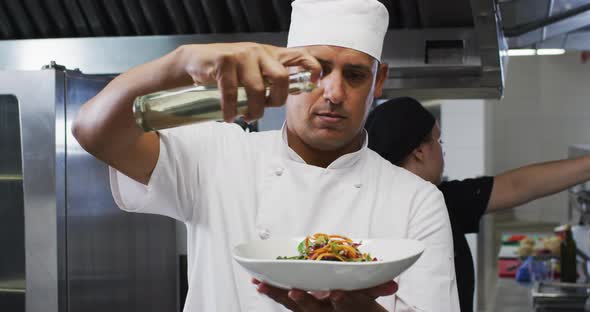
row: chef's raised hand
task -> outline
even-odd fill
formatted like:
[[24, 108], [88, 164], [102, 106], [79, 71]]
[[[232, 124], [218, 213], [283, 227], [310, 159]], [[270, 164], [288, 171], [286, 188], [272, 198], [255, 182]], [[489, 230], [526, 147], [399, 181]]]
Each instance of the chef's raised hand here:
[[[303, 49], [299, 48], [285, 48], [254, 43], [224, 43], [222, 44], [200, 44], [183, 46], [180, 53], [186, 71], [196, 84], [209, 85], [216, 83], [222, 94], [222, 106], [225, 121], [233, 121], [237, 113], [237, 89], [239, 85], [244, 86], [248, 100], [248, 112], [245, 120], [253, 120], [261, 117], [265, 107], [284, 105], [288, 92], [288, 66], [300, 66], [312, 72], [312, 80], [316, 80], [320, 76], [321, 66], [317, 60]], [[268, 98], [266, 94], [265, 80], [272, 85]]]
[[392, 281], [386, 283], [372, 288], [355, 291], [338, 291], [326, 292], [314, 295], [300, 290], [287, 290], [276, 288], [255, 279], [251, 280], [257, 287], [258, 292], [267, 296], [292, 311], [301, 312], [347, 312], [358, 311], [375, 312], [388, 311], [376, 302], [377, 297], [393, 295], [397, 291], [398, 287], [396, 283]]

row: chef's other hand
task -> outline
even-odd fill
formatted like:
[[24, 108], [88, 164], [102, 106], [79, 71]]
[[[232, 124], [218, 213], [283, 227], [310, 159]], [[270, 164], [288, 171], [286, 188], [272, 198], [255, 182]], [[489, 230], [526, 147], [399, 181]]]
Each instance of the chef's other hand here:
[[[222, 94], [221, 104], [225, 121], [230, 122], [234, 120], [237, 114], [237, 89], [239, 85], [244, 86], [248, 101], [248, 113], [244, 117], [248, 122], [262, 117], [265, 107], [284, 105], [288, 92], [288, 79], [289, 73], [286, 67], [293, 66], [300, 66], [312, 72], [312, 81], [317, 81], [321, 72], [321, 64], [303, 48], [286, 48], [247, 42], [241, 43], [203, 44], [188, 45], [181, 47], [180, 55], [185, 65], [185, 70], [192, 78], [195, 84], [204, 85], [210, 85], [216, 83]], [[272, 85], [267, 98], [266, 94], [265, 80]]]
[[355, 312], [359, 311], [368, 312], [381, 312], [387, 310], [376, 302], [376, 298], [383, 296], [387, 296], [392, 295], [397, 292], [398, 286], [394, 281], [391, 281], [375, 287], [356, 291], [335, 291], [312, 294], [299, 290], [287, 290], [276, 288], [252, 278], [252, 283], [256, 285], [258, 292], [267, 296], [292, 311], [301, 312], [337, 312]]

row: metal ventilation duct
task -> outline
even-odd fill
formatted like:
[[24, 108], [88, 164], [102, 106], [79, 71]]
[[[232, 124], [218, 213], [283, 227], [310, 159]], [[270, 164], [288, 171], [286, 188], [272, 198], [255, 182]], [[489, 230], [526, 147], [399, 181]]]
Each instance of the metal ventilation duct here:
[[[0, 39], [0, 64], [0, 69], [35, 70], [53, 60], [70, 68], [78, 68], [87, 73], [117, 73], [166, 53], [180, 44], [214, 42], [251, 41], [280, 45], [285, 45], [290, 13], [290, 0], [22, 0], [0, 0]], [[499, 98], [503, 91], [502, 69], [499, 48], [503, 42], [494, 0], [381, 0], [390, 12], [389, 29], [384, 47], [383, 60], [389, 64], [391, 69], [384, 96], [412, 95], [421, 98]]]
[[568, 50], [590, 50], [590, 43], [588, 30], [590, 26], [590, 0], [501, 0], [499, 4], [503, 22], [503, 29], [510, 48], [560, 48]]
[[[27, 39], [85, 37], [162, 35], [258, 32], [278, 32], [288, 30], [290, 18], [292, 0], [107, 0], [0, 0], [0, 39]], [[390, 12], [390, 28], [461, 27], [474, 25], [468, 0], [455, 0], [442, 4], [438, 1], [424, 0], [411, 1], [401, 0], [382, 0]]]

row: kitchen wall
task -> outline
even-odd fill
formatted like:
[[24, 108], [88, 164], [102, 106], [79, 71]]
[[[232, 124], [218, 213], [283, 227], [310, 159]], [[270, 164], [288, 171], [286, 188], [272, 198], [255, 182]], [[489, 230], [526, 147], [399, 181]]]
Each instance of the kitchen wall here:
[[486, 169], [485, 159], [487, 155], [484, 152], [486, 140], [485, 125], [485, 113], [486, 109], [484, 100], [442, 100], [437, 102], [441, 104], [441, 129], [443, 144], [443, 150], [445, 154], [445, 168], [444, 175], [451, 180], [470, 178], [483, 175]]
[[[492, 145], [493, 157], [492, 173], [497, 173], [531, 163], [566, 158], [569, 144], [590, 144], [590, 64], [582, 64], [578, 53], [569, 53], [560, 56], [511, 57], [506, 78], [505, 98], [500, 101], [486, 101], [491, 113], [493, 133]], [[525, 222], [567, 222], [567, 195], [563, 192], [525, 205], [507, 214], [502, 214], [501, 218]]]

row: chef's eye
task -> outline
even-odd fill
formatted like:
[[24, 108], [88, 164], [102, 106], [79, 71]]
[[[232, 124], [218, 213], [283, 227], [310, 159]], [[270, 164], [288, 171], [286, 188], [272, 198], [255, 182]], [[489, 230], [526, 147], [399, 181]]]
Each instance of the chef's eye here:
[[358, 84], [363, 82], [367, 79], [368, 75], [368, 74], [365, 73], [360, 71], [351, 71], [349, 72], [345, 72], [345, 76], [346, 80], [350, 82], [352, 84]]
[[322, 71], [321, 76], [324, 77], [328, 75], [329, 75], [332, 70], [332, 68], [329, 64], [325, 63], [320, 63], [322, 68]]

